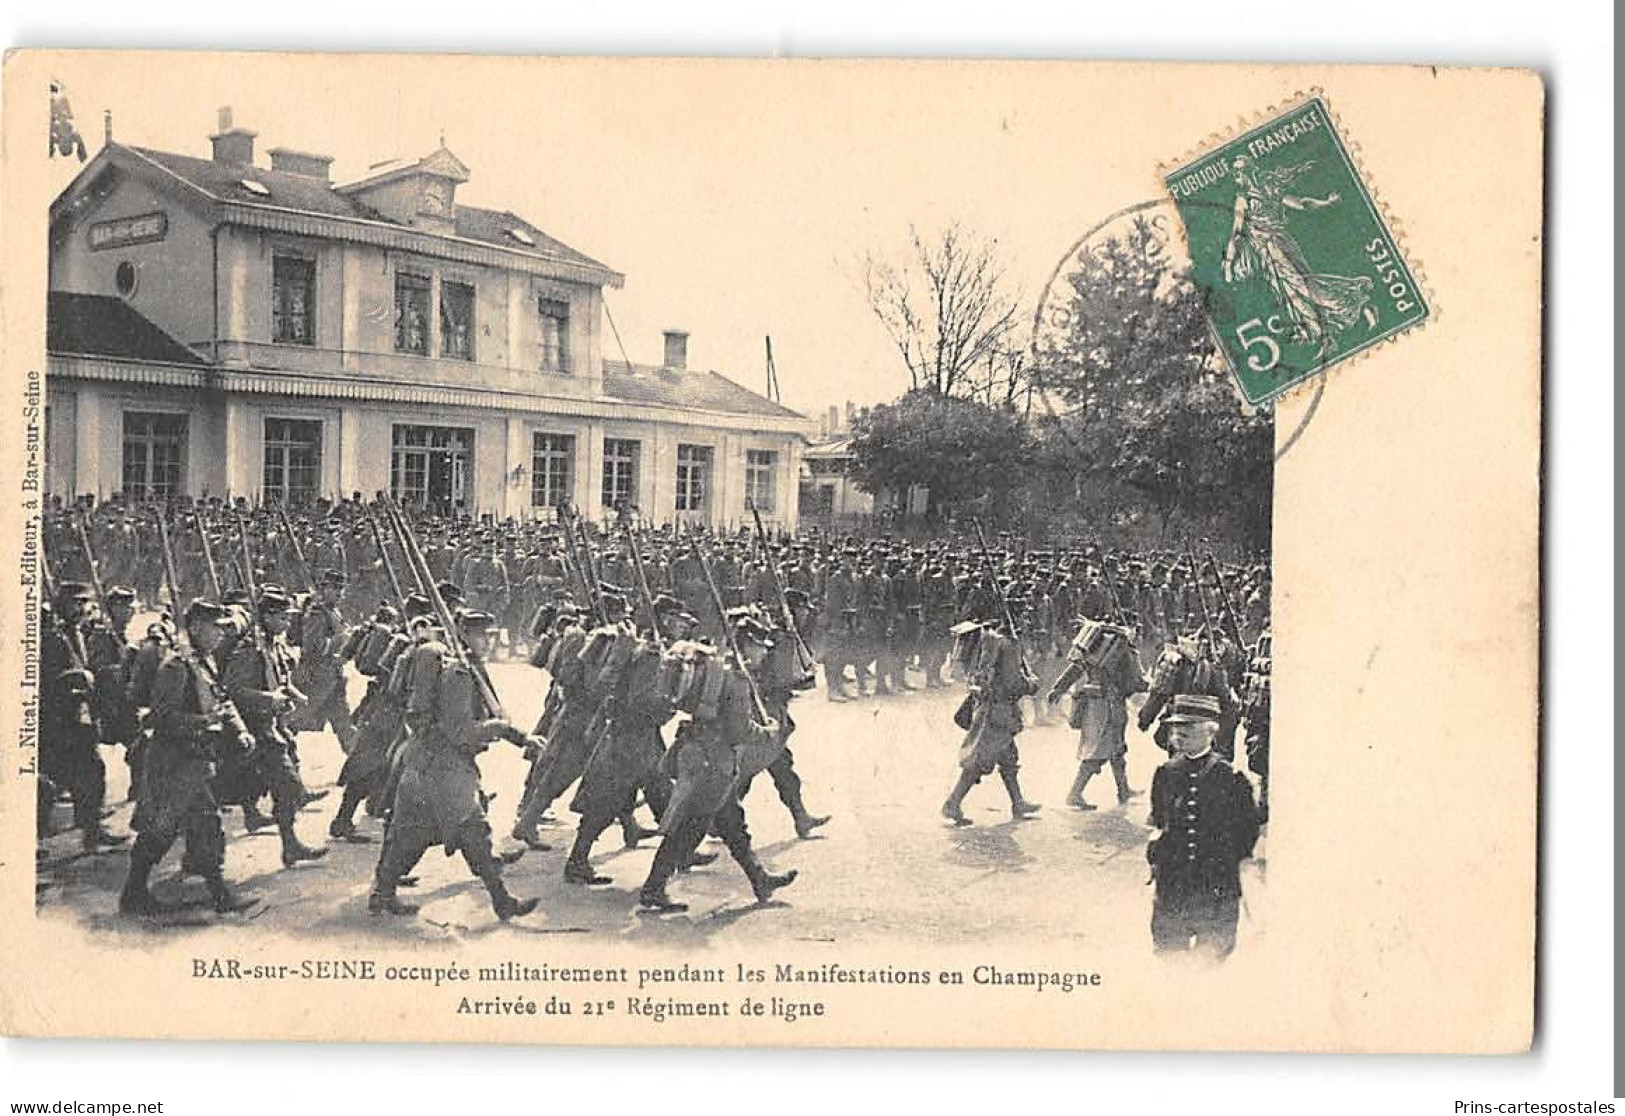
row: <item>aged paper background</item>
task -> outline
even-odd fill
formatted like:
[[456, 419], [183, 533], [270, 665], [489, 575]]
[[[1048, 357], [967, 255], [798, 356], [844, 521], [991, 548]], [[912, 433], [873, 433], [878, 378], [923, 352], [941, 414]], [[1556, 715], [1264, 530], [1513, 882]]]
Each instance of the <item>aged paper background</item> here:
[[[754, 105], [791, 111], [813, 135], [838, 128], [840, 115], [895, 103], [932, 104], [949, 147], [956, 114], [995, 103], [1050, 138], [1043, 162], [1020, 170], [1049, 184], [1037, 198], [1009, 190], [1031, 221], [1054, 226], [1057, 256], [1084, 229], [1115, 209], [1160, 195], [1157, 166], [1311, 86], [1322, 89], [1430, 290], [1436, 316], [1426, 327], [1333, 372], [1308, 431], [1276, 469], [1274, 795], [1264, 939], [1212, 974], [1165, 967], [1148, 955], [1143, 909], [1125, 912], [1121, 948], [1084, 957], [1037, 939], [968, 947], [920, 938], [866, 946], [767, 941], [690, 956], [636, 950], [616, 941], [496, 931], [442, 950], [401, 951], [372, 940], [269, 941], [231, 926], [181, 940], [137, 934], [96, 936], [32, 910], [32, 784], [16, 774], [17, 707], [0, 711], [0, 902], [9, 942], [0, 965], [0, 1022], [7, 1033], [317, 1039], [1498, 1052], [1526, 1048], [1533, 1021], [1539, 538], [1543, 89], [1531, 73], [1370, 67], [1101, 64], [521, 60], [461, 57], [103, 54], [94, 64], [138, 91], [176, 69], [311, 98], [313, 114], [360, 92], [412, 84], [509, 105], [543, 77], [590, 97], [690, 98], [696, 114], [747, 127]], [[366, 957], [389, 963], [703, 964], [1041, 968], [1101, 972], [1103, 986], [1064, 997], [1022, 989], [829, 985], [775, 990], [826, 1001], [828, 1015], [786, 1027], [741, 1018], [652, 1028], [628, 1020], [460, 1019], [451, 1012], [462, 990], [382, 983], [212, 985], [188, 979], [191, 957]], [[42, 174], [50, 54], [12, 54], [5, 72], [3, 375], [17, 416], [28, 369], [43, 369], [45, 216], [53, 190]], [[19, 514], [13, 488], [1, 501], [7, 559], [19, 554]], [[1279, 404], [1279, 436], [1294, 428], [1311, 395], [1302, 390]], [[0, 476], [19, 476], [21, 443], [0, 438]], [[0, 675], [20, 676], [20, 645], [11, 637], [0, 652]], [[16, 632], [16, 586], [7, 583], [5, 631]], [[805, 206], [851, 205], [851, 197], [813, 196]], [[863, 177], [861, 189], [884, 194], [889, 183]], [[80, 130], [97, 127], [84, 105]]]

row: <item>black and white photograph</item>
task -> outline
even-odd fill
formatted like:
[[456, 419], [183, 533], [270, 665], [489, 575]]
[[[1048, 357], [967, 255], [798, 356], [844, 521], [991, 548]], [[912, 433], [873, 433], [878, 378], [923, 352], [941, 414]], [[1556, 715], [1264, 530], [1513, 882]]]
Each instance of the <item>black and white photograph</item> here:
[[[0, 1030], [29, 1036], [615, 1047], [793, 1047], [1523, 1055], [1536, 1040], [1545, 86], [1535, 69], [1481, 66], [656, 57], [37, 49], [9, 56], [4, 81], [4, 373], [14, 412], [0, 446], [16, 578], [0, 759], [0, 917], [15, 946], [0, 967]], [[1471, 156], [1498, 152], [1493, 199]]]

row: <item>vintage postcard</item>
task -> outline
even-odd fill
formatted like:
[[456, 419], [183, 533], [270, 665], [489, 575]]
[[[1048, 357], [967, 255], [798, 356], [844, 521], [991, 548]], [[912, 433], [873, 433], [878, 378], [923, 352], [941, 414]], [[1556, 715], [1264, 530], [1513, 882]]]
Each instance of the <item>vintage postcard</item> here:
[[1529, 71], [1351, 66], [617, 59], [17, 50], [4, 65], [0, 382], [11, 396], [0, 451], [5, 699], [0, 703], [0, 1030], [10, 1034], [362, 1041], [1513, 1053], [1529, 1048], [1534, 1020], [1544, 87]]

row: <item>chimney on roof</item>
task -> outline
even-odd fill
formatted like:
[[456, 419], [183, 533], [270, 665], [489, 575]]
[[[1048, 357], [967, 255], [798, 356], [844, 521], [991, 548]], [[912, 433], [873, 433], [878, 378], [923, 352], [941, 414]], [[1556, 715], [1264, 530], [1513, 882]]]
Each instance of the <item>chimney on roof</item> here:
[[855, 407], [852, 401], [848, 400], [845, 404], [845, 424], [847, 428], [851, 427], [855, 417]]
[[664, 353], [663, 366], [668, 369], [681, 370], [686, 369], [686, 357], [688, 334], [685, 330], [664, 330]]
[[826, 427], [826, 436], [833, 436], [841, 427], [838, 407], [834, 405], [830, 405], [827, 410]]
[[214, 162], [237, 167], [252, 166], [256, 133], [245, 128], [234, 126], [230, 106], [222, 106], [218, 113], [218, 132], [210, 137]]
[[304, 152], [282, 147], [268, 150], [271, 161], [271, 170], [314, 179], [325, 183], [330, 181], [330, 168], [333, 157]]

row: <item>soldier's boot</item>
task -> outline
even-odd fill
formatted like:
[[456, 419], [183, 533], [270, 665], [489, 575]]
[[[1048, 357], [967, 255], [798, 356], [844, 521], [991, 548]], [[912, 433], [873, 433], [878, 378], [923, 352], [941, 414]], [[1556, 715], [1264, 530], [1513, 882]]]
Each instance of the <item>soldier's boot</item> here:
[[973, 823], [963, 814], [962, 805], [964, 799], [976, 782], [978, 777], [974, 770], [962, 769], [953, 789], [941, 808], [942, 815], [956, 826], [968, 826]]
[[74, 797], [75, 825], [81, 830], [81, 846], [86, 852], [95, 853], [122, 845], [129, 840], [129, 836], [109, 834], [102, 826], [103, 814], [103, 795], [99, 780], [95, 787], [76, 791]]
[[1065, 800], [1066, 804], [1078, 810], [1089, 811], [1096, 809], [1093, 805], [1087, 802], [1083, 797], [1083, 793], [1096, 772], [1096, 768], [1092, 761], [1083, 761], [1079, 767], [1072, 785]]
[[807, 809], [802, 798], [801, 789], [798, 782], [794, 784], [784, 783], [779, 785], [780, 796], [791, 813], [798, 839], [806, 840], [818, 829], [830, 822], [830, 817], [811, 814]]
[[485, 887], [491, 899], [493, 911], [501, 921], [505, 921], [532, 913], [540, 903], [538, 898], [520, 899], [512, 895], [506, 888], [499, 865], [491, 853], [488, 840], [484, 847], [464, 848], [464, 856], [470, 867]]
[[776, 891], [793, 883], [798, 877], [798, 871], [793, 869], [781, 874], [769, 872], [751, 853], [742, 865], [752, 888], [754, 896], [758, 904], [769, 903]]
[[301, 862], [320, 860], [327, 855], [328, 850], [325, 846], [313, 847], [303, 844], [296, 834], [293, 823], [290, 819], [278, 819], [278, 827], [282, 842], [281, 857], [284, 868], [291, 868]]
[[1020, 789], [1017, 772], [1009, 767], [1001, 768], [1001, 779], [1010, 798], [1012, 819], [1020, 821], [1034, 815], [1041, 809], [1040, 805], [1026, 801]]
[[259, 810], [258, 805], [253, 802], [246, 802], [241, 805], [245, 830], [250, 834], [254, 834], [265, 828], [276, 826], [275, 819]]
[[98, 822], [84, 830], [82, 834], [82, 847], [86, 852], [95, 853], [124, 845], [129, 839], [129, 835], [108, 833]]
[[593, 843], [604, 827], [584, 818], [579, 826], [571, 849], [563, 868], [565, 883], [590, 886], [602, 886], [613, 882], [610, 877], [597, 873], [590, 864], [589, 857]]
[[637, 820], [633, 810], [628, 810], [620, 817], [623, 839], [623, 846], [627, 849], [637, 849], [641, 840], [658, 836], [660, 831], [642, 826]]
[[415, 865], [421, 853], [413, 855], [396, 840], [392, 841], [386, 836], [375, 873], [374, 885], [368, 901], [369, 914], [413, 915], [417, 913], [419, 907], [400, 901], [396, 895], [396, 889], [404, 884], [406, 875]]
[[354, 786], [346, 786], [341, 803], [328, 831], [331, 838], [359, 844], [370, 843], [371, 838], [358, 832], [355, 825], [354, 816], [364, 798], [363, 788]]
[[1110, 764], [1116, 785], [1118, 801], [1120, 805], [1126, 805], [1134, 798], [1139, 796], [1141, 792], [1133, 788], [1129, 784], [1126, 772], [1126, 760], [1122, 755], [1112, 759]]
[[705, 823], [689, 821], [667, 835], [657, 849], [646, 880], [640, 889], [639, 902], [641, 907], [659, 913], [675, 913], [689, 910], [688, 904], [673, 900], [667, 894], [666, 887], [672, 875], [690, 859], [705, 831]]
[[222, 914], [238, 913], [252, 908], [258, 901], [254, 897], [239, 894], [230, 887], [219, 872], [214, 872], [205, 879], [214, 912]]
[[128, 875], [120, 895], [118, 907], [120, 914], [135, 916], [157, 914], [170, 909], [152, 896], [149, 889], [149, 880], [151, 872], [161, 858], [164, 850], [154, 848], [151, 844], [138, 837], [131, 850]]

